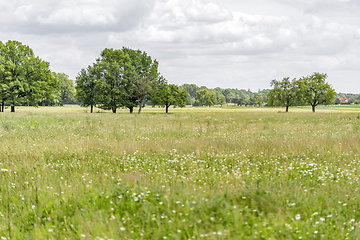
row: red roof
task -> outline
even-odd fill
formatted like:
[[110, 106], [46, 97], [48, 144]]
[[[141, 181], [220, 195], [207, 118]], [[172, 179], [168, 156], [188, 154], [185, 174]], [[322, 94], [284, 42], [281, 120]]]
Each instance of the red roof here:
[[338, 99], [342, 102], [346, 102], [350, 99], [348, 98], [344, 97], [346, 98], [340, 98]]

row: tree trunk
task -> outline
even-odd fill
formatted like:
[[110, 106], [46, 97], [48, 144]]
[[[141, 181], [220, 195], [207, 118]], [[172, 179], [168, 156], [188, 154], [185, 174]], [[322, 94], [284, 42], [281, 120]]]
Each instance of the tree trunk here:
[[2, 103], [0, 111], [3, 112], [4, 112], [4, 101], [2, 101]]
[[91, 113], [93, 113], [93, 105], [91, 105]]
[[312, 112], [315, 112], [315, 106], [316, 108], [315, 104], [313, 107], [312, 105]]
[[168, 113], [168, 110], [169, 106], [167, 104], [166, 106], [166, 113]]
[[15, 112], [15, 106], [11, 106], [11, 112]]
[[138, 114], [141, 114], [142, 106], [144, 105], [145, 101], [146, 98], [143, 98], [141, 102], [140, 102]]
[[133, 107], [129, 107], [130, 113], [131, 115], [133, 112]]
[[116, 108], [112, 108], [112, 112], [115, 113], [116, 113]]
[[288, 112], [289, 106], [286, 106], [286, 112]]

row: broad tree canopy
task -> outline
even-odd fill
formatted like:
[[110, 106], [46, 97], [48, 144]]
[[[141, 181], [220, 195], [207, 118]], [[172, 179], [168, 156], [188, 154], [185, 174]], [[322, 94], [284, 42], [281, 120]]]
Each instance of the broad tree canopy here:
[[89, 65], [86, 69], [82, 69], [78, 74], [76, 78], [76, 98], [81, 102], [81, 106], [86, 107], [90, 106], [91, 108], [91, 114], [93, 111], [93, 107], [97, 105], [99, 101], [100, 96], [99, 95], [99, 90], [100, 86], [99, 82], [101, 78], [100, 76], [101, 72], [99, 69], [99, 64], [94, 63], [93, 65]]
[[201, 89], [196, 92], [196, 98], [199, 104], [202, 105], [208, 106], [215, 105], [217, 102], [215, 93], [207, 89]]
[[298, 99], [299, 91], [298, 91], [296, 79], [291, 80], [290, 82], [289, 77], [286, 78], [282, 78], [284, 79], [282, 81], [272, 80], [270, 85], [274, 87], [273, 89], [269, 91], [268, 96], [268, 105], [271, 106], [282, 106], [286, 107], [286, 112], [288, 112], [289, 107], [295, 105], [298, 101]]
[[115, 113], [117, 108], [122, 107], [130, 108], [130, 113], [132, 113], [134, 107], [139, 106], [139, 113], [141, 113], [141, 108], [157, 89], [163, 81], [158, 71], [158, 62], [154, 60], [144, 52], [123, 47], [122, 49], [104, 49], [101, 54], [100, 58], [96, 60], [93, 66], [89, 66], [87, 70], [82, 70], [77, 77], [77, 90], [78, 99], [83, 102], [83, 106], [93, 106], [98, 104], [100, 108], [111, 110]]
[[163, 83], [153, 95], [151, 99], [151, 104], [156, 105], [165, 106], [166, 110], [166, 113], [168, 113], [168, 108], [172, 105], [181, 107], [185, 107], [188, 94], [187, 91], [184, 90], [177, 86], [173, 84], [171, 84]]
[[34, 55], [33, 50], [29, 47], [17, 41], [10, 41], [10, 40], [4, 44], [0, 41], [0, 57], [1, 55], [0, 63], [0, 95], [3, 106], [5, 102], [11, 105], [11, 111], [15, 112], [15, 106], [24, 102], [28, 102], [33, 106], [37, 106], [37, 101], [45, 99], [53, 100], [56, 92], [60, 87], [58, 79], [54, 77], [49, 69], [49, 63], [42, 60]]
[[312, 106], [312, 111], [315, 112], [315, 107], [319, 105], [327, 105], [332, 104], [335, 100], [336, 93], [334, 89], [326, 82], [327, 74], [321, 74], [316, 72], [310, 76], [304, 77], [298, 80], [298, 85], [301, 97], [302, 103]]

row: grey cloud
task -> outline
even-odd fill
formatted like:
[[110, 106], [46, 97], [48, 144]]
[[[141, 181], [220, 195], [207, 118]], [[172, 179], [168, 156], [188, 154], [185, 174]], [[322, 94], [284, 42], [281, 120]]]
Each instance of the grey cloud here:
[[312, 14], [324, 17], [328, 19], [335, 19], [340, 20], [344, 18], [348, 20], [351, 14], [356, 14], [359, 20], [360, 1], [356, 0], [294, 0], [271, 0], [297, 10], [306, 14]]
[[320, 11], [319, 10], [312, 7], [310, 8], [308, 8], [304, 10], [304, 13], [309, 14], [316, 14]]
[[1, 3], [0, 18], [1, 25], [0, 29], [8, 31], [15, 31], [40, 34], [77, 32], [100, 31], [114, 31], [119, 32], [126, 31], [135, 27], [140, 23], [143, 17], [150, 13], [153, 7], [154, 1], [138, 0], [125, 0], [117, 1], [109, 0], [101, 1], [97, 0], [89, 1], [72, 1], [68, 0], [60, 1], [32, 1], [30, 2], [22, 0], [9, 3]]
[[[74, 79], [80, 69], [92, 63], [105, 47], [120, 48], [124, 46], [145, 51], [151, 56], [160, 61], [160, 71], [172, 83], [182, 84], [186, 82], [200, 85], [243, 88], [248, 89], [269, 88], [269, 80], [287, 77], [300, 77], [316, 71], [329, 73], [329, 80], [338, 91], [351, 91], [357, 87], [360, 93], [360, 84], [358, 80], [360, 65], [360, 32], [359, 1], [317, 0], [292, 1], [288, 0], [254, 0], [256, 4], [243, 1], [227, 0], [158, 0], [88, 1], [82, 0], [48, 1], [42, 2], [38, 0], [29, 2], [24, 0], [10, 2], [0, 0], [0, 40], [15, 39], [23, 42], [33, 48], [35, 53], [45, 60], [50, 61], [52, 70], [68, 73]], [[342, 82], [345, 78], [352, 83], [352, 87], [344, 86]]]

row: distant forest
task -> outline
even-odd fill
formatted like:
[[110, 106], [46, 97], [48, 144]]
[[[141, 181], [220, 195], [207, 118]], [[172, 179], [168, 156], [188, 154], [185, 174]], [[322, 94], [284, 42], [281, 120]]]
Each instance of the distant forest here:
[[[184, 84], [179, 87], [185, 90], [189, 93], [188, 94], [186, 105], [200, 106], [204, 105], [196, 99], [197, 91], [200, 90], [205, 89], [215, 94], [217, 105], [226, 104], [234, 104], [238, 106], [255, 106], [262, 105], [267, 106], [268, 100], [268, 92], [272, 89], [267, 89], [259, 90], [256, 92], [252, 92], [249, 88], [248, 90], [240, 89], [229, 88], [223, 89], [219, 87], [212, 89], [208, 88], [205, 86], [200, 87], [195, 84]], [[80, 104], [77, 100], [75, 95], [75, 86], [71, 80], [64, 74], [58, 74], [59, 80], [60, 78], [61, 87], [55, 99], [51, 101], [47, 100], [40, 101], [38, 102], [39, 106], [54, 106], [66, 104]], [[335, 100], [335, 104], [360, 104], [360, 94], [346, 93], [338, 93]], [[151, 101], [147, 101], [147, 105], [151, 105]], [[343, 98], [347, 98], [347, 101], [342, 102]], [[225, 100], [223, 103], [221, 100], [223, 97]], [[27, 103], [23, 103], [22, 105], [27, 105]]]
[[[205, 89], [210, 91], [214, 93], [218, 104], [220, 105], [222, 96], [224, 97], [226, 104], [230, 103], [235, 104], [239, 106], [252, 106], [260, 104], [266, 106], [268, 101], [268, 92], [272, 89], [267, 89], [259, 90], [255, 92], [250, 91], [250, 89], [246, 90], [242, 89], [237, 89], [229, 88], [223, 89], [219, 87], [212, 89], [208, 88], [205, 86], [200, 87], [195, 84], [184, 84], [179, 87], [185, 90], [189, 93], [188, 94], [186, 105], [201, 106], [202, 104], [198, 103], [196, 97], [196, 92], [199, 90]], [[59, 78], [61, 81], [61, 87], [59, 93], [54, 101], [44, 100], [39, 102], [39, 106], [45, 106], [69, 104], [80, 104], [77, 100], [75, 96], [75, 87], [65, 74], [58, 74]], [[338, 93], [335, 100], [335, 104], [360, 104], [360, 94], [346, 93]], [[349, 100], [346, 102], [341, 102], [340, 99], [342, 98], [346, 98]], [[149, 105], [152, 103], [148, 100], [147, 104]]]
[[[246, 106], [263, 105], [267, 106], [268, 98], [268, 92], [272, 89], [267, 89], [259, 90], [256, 92], [252, 92], [249, 88], [248, 90], [233, 88], [229, 88], [223, 89], [219, 87], [212, 89], [208, 88], [205, 86], [200, 87], [195, 84], [184, 84], [179, 87], [185, 90], [189, 93], [186, 105], [200, 106], [201, 105], [196, 98], [198, 90], [206, 89], [214, 93], [216, 97], [218, 105], [221, 102], [220, 99], [224, 97], [226, 104], [232, 103], [241, 106]], [[360, 104], [360, 94], [346, 93], [338, 93], [335, 100], [335, 104]], [[348, 100], [343, 102], [339, 100], [343, 98], [347, 98]]]

